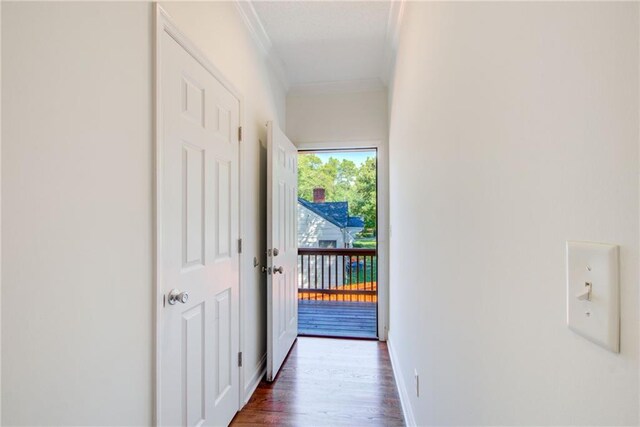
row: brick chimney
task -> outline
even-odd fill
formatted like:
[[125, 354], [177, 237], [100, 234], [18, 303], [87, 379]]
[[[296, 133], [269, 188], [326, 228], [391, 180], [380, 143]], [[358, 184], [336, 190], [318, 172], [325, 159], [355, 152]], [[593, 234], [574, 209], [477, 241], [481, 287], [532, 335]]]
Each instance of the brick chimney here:
[[314, 203], [324, 203], [325, 201], [325, 189], [323, 188], [314, 188], [313, 191], [313, 198]]

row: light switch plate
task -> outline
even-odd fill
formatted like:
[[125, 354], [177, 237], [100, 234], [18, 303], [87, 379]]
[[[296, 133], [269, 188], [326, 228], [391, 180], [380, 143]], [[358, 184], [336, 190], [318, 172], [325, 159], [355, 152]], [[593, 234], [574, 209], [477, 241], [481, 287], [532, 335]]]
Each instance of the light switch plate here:
[[619, 327], [620, 323], [619, 294], [619, 250], [617, 245], [599, 243], [567, 241], [567, 322], [570, 329], [591, 341], [614, 352], [619, 353]]

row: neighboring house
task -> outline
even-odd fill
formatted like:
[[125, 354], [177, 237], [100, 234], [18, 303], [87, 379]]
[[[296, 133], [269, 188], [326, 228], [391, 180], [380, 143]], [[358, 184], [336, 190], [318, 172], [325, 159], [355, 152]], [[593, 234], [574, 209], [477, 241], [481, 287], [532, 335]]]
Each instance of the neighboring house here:
[[[298, 244], [300, 248], [351, 248], [356, 234], [364, 230], [364, 220], [359, 217], [349, 217], [348, 212], [348, 202], [325, 202], [325, 190], [317, 187], [314, 191], [314, 203], [298, 197]], [[324, 277], [312, 279], [312, 283], [320, 279], [327, 287], [340, 286], [345, 283], [344, 271], [349, 265], [349, 257], [321, 257], [320, 259], [310, 258], [308, 264], [304, 266], [299, 262], [298, 266], [299, 276], [299, 286], [303, 288], [309, 287], [309, 275], [304, 271], [320, 271]], [[324, 262], [324, 267], [316, 266], [316, 262]]]
[[346, 248], [351, 248], [356, 235], [364, 229], [364, 220], [360, 217], [352, 217], [348, 215], [348, 202], [325, 202], [325, 189], [314, 189], [314, 203], [298, 197], [298, 247]]

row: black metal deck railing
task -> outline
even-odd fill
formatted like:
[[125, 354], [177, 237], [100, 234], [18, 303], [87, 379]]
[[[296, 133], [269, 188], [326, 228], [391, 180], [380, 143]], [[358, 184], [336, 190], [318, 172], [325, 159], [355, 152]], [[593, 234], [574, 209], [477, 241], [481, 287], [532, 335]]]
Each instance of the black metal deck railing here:
[[298, 292], [300, 300], [366, 302], [377, 302], [377, 251], [372, 249], [298, 248]]

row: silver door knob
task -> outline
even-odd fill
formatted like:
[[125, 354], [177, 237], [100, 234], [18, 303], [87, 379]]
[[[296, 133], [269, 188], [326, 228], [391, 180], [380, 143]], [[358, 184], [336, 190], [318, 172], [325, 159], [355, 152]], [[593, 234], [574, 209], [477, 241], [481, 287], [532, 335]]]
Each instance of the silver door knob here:
[[184, 304], [188, 301], [189, 295], [188, 293], [184, 291], [180, 291], [177, 289], [173, 289], [169, 294], [168, 300], [168, 304], [173, 305], [179, 302]]
[[281, 266], [279, 267], [275, 267], [273, 268], [273, 272], [274, 274], [277, 273], [283, 274], [283, 267]]
[[278, 248], [274, 248], [273, 251], [273, 255], [274, 257], [279, 255], [279, 251]]

